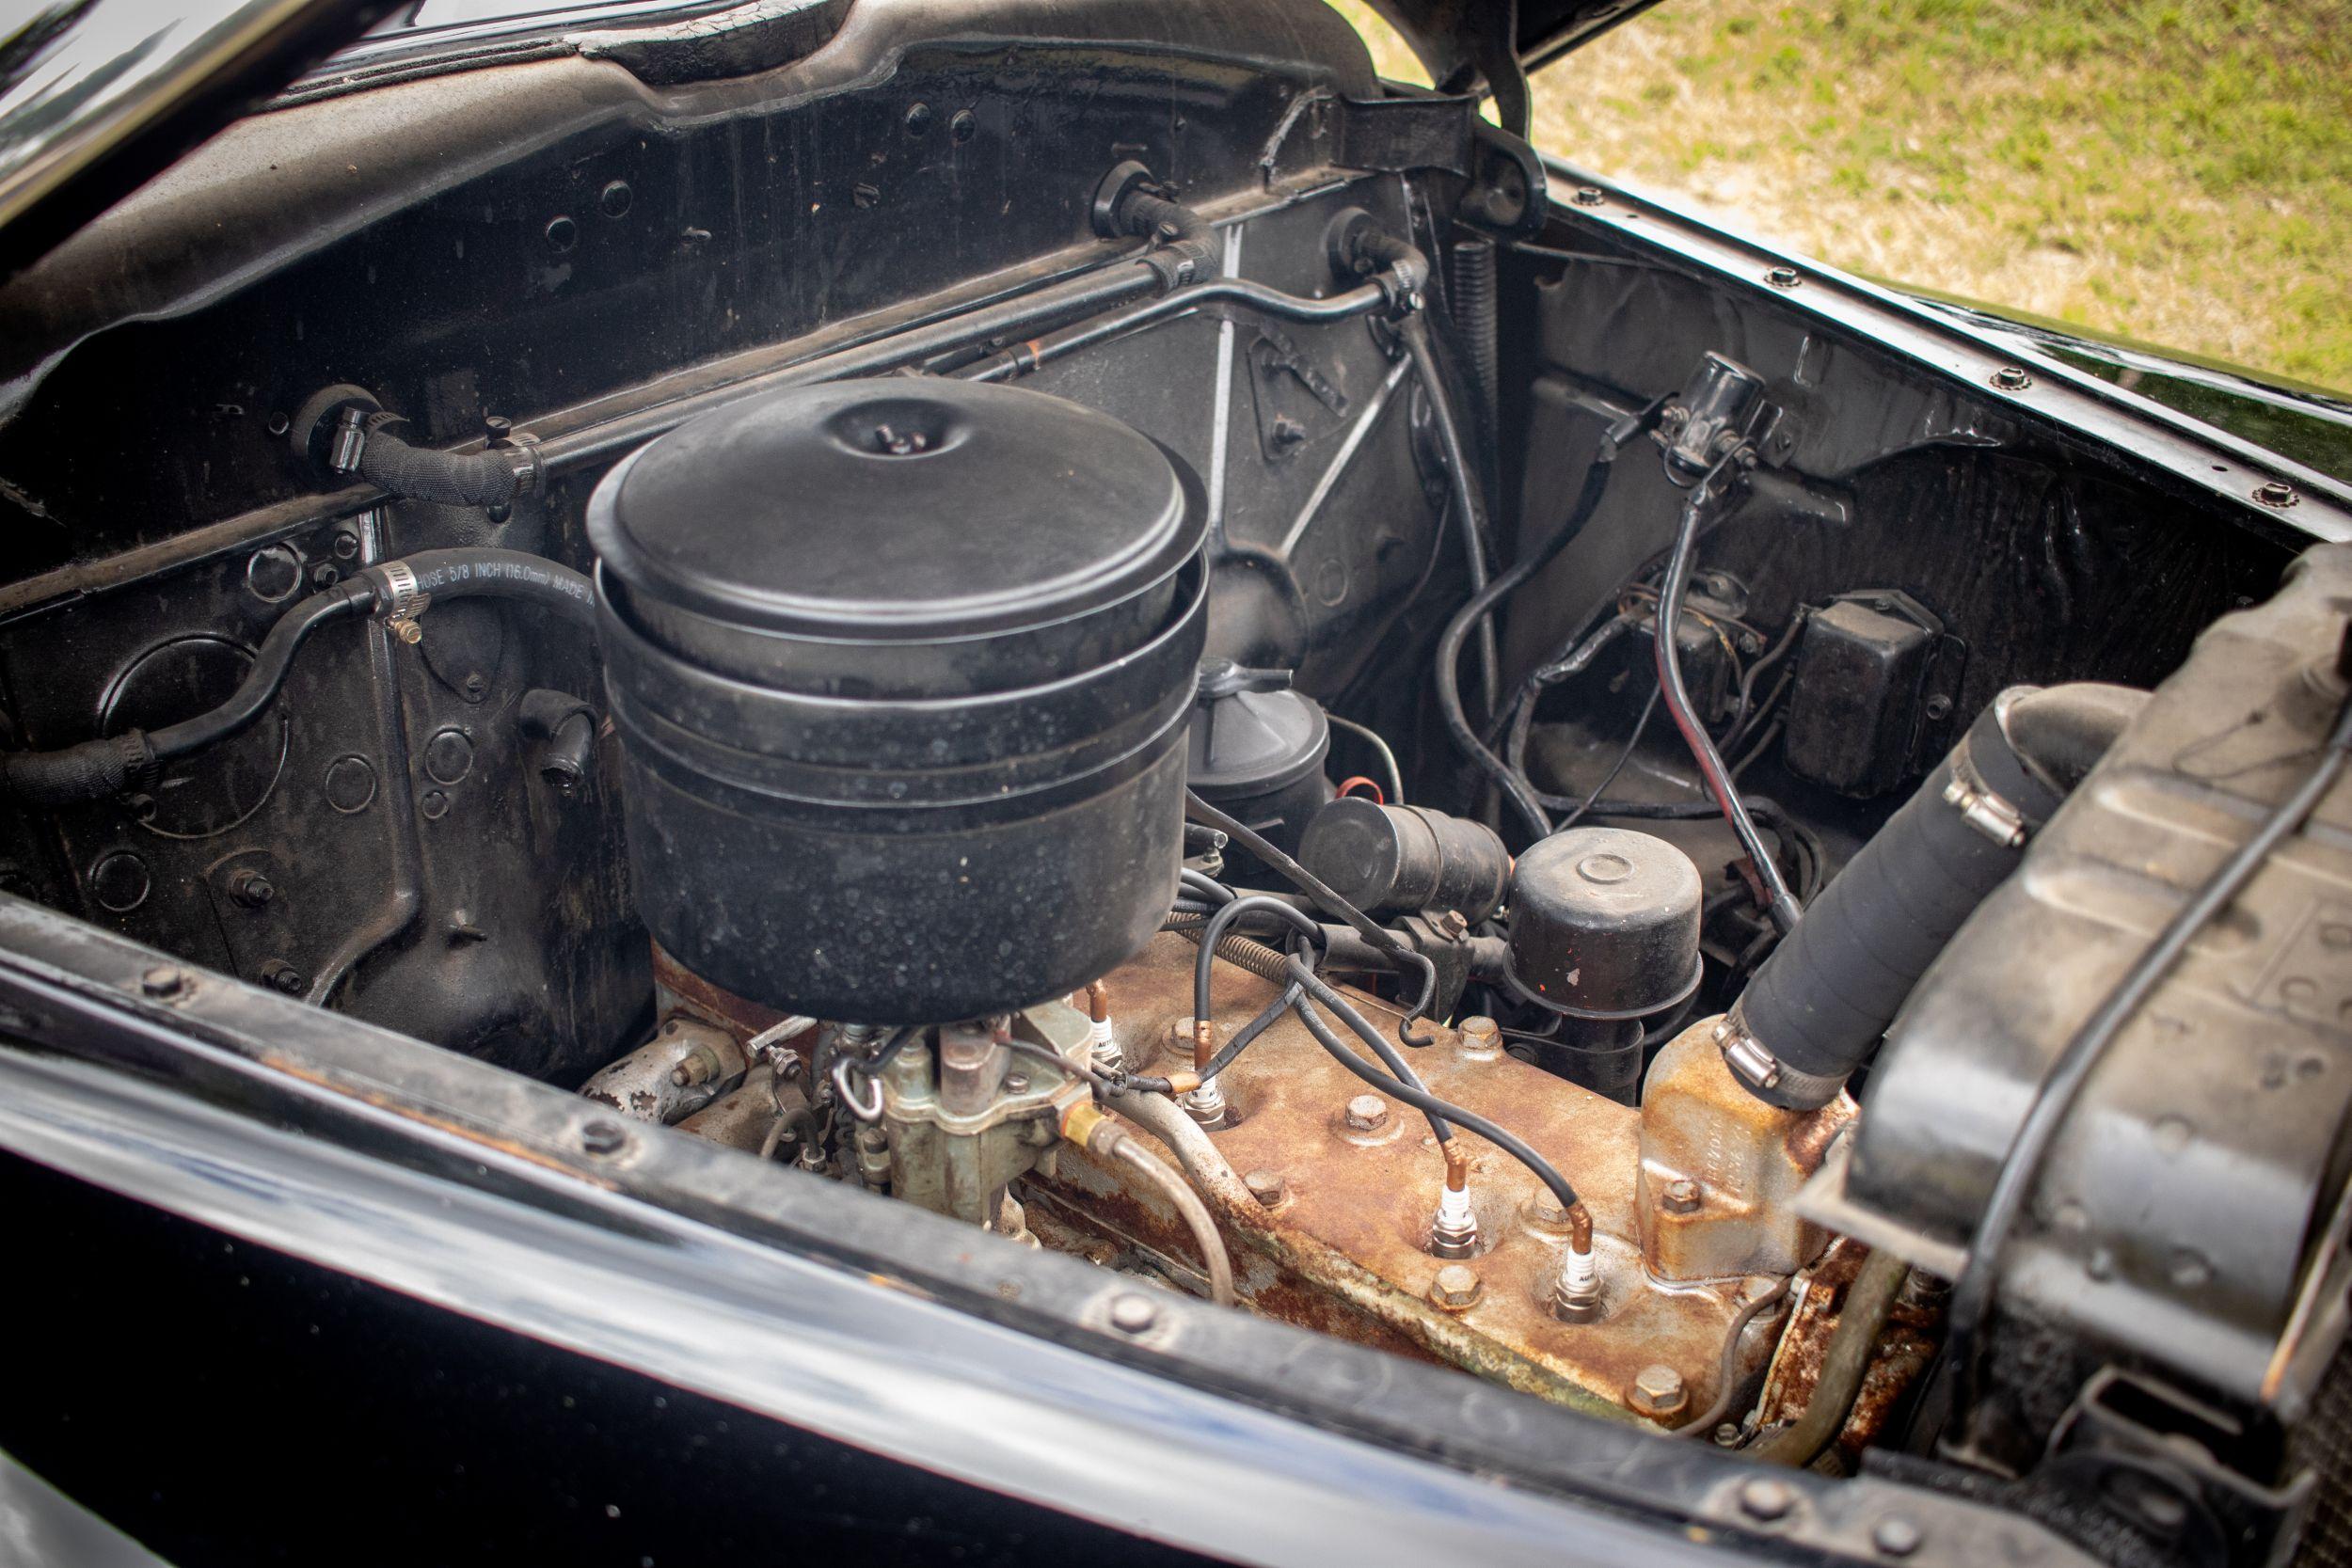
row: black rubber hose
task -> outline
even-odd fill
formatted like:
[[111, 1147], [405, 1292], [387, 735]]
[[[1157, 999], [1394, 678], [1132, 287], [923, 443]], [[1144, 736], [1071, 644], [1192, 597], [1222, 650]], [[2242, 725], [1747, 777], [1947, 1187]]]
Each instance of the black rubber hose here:
[[353, 575], [350, 583], [367, 587], [378, 613], [397, 612], [402, 570], [414, 579], [415, 590], [437, 603], [470, 597], [497, 597], [548, 609], [583, 629], [595, 631], [595, 595], [588, 578], [544, 558], [523, 552], [482, 547], [433, 550], [369, 567]]
[[393, 416], [379, 414], [371, 418], [358, 466], [358, 476], [396, 498], [473, 507], [508, 505], [525, 485], [516, 461], [530, 462], [526, 453], [514, 449], [459, 452], [415, 446], [390, 432]]
[[368, 594], [348, 583], [305, 599], [282, 615], [265, 637], [240, 686], [226, 702], [206, 713], [149, 732], [133, 731], [50, 752], [0, 755], [0, 797], [37, 806], [52, 807], [104, 800], [142, 782], [167, 762], [236, 736], [261, 718], [281, 689], [296, 651], [314, 630], [333, 620], [365, 610]]
[[[1478, 473], [1471, 467], [1469, 448], [1425, 319], [1418, 313], [1406, 318], [1399, 331], [1427, 400], [1444, 456], [1465, 553], [1465, 564], [1474, 604], [1484, 602], [1489, 610], [1495, 600], [1484, 597], [1490, 588], [1485, 541], [1487, 531], [1487, 515]], [[1492, 622], [1483, 610], [1467, 624], [1477, 635], [1480, 687], [1485, 713], [1491, 715], [1499, 700], [1499, 665]], [[1451, 684], [1453, 664], [1441, 662], [1440, 674]]]
[[1449, 621], [1440, 637], [1436, 655], [1436, 687], [1441, 714], [1456, 746], [1492, 779], [1537, 839], [1549, 835], [1552, 824], [1530, 785], [1482, 742], [1462, 706], [1456, 672], [1461, 650], [1472, 627], [1488, 616], [1497, 604], [1549, 563], [1582, 531], [1602, 499], [1620, 447], [1656, 416], [1653, 409], [1613, 427], [1603, 436], [1573, 504], [1560, 525], [1531, 553], [1476, 593]]
[[414, 594], [437, 601], [482, 596], [503, 597], [551, 609], [584, 628], [594, 628], [594, 594], [586, 578], [537, 556], [489, 548], [460, 548], [427, 552], [362, 569], [334, 588], [302, 600], [272, 625], [237, 690], [215, 709], [147, 733], [135, 731], [47, 752], [0, 754], [0, 798], [49, 807], [103, 800], [132, 786], [164, 764], [234, 737], [262, 718], [277, 696], [302, 643], [321, 626], [349, 615], [396, 612], [407, 602], [421, 610], [424, 599], [405, 599], [411, 580]]
[[[1997, 697], [1930, 778], [1815, 898], [1803, 924], [1778, 945], [1734, 1007], [1735, 1028], [1759, 1044], [1780, 1067], [1777, 1083], [1761, 1085], [1734, 1059], [1733, 1069], [1759, 1099], [1796, 1110], [1827, 1104], [1874, 1050], [1916, 981], [1982, 899], [2016, 868], [2026, 834], [2048, 818], [2145, 702], [2146, 693], [2085, 683], [2042, 689], [2014, 688]], [[1945, 796], [1957, 770], [1966, 782], [2015, 808], [2019, 831], [2013, 841], [1995, 839]]]

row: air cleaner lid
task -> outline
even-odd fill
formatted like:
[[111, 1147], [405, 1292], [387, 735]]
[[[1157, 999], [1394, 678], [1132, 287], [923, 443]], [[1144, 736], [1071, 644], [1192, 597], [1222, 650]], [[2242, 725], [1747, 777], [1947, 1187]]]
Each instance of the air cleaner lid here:
[[1168, 579], [1200, 548], [1206, 528], [1170, 461], [1152, 441], [1111, 417], [1047, 393], [958, 381], [889, 379], [784, 389], [693, 419], [642, 449], [596, 492], [589, 510], [588, 534], [607, 571], [628, 594], [751, 631], [857, 641], [923, 641], [979, 637], [1067, 621], [1127, 600]]

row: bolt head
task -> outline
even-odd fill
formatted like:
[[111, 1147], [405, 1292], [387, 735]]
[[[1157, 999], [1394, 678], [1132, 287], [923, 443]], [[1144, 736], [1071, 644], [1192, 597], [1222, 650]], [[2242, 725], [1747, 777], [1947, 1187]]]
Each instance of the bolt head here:
[[1678, 1178], [1667, 1183], [1661, 1196], [1660, 1204], [1667, 1212], [1677, 1214], [1689, 1214], [1696, 1212], [1701, 1207], [1703, 1196], [1699, 1183], [1688, 1178]]
[[1675, 1368], [1662, 1364], [1650, 1364], [1639, 1370], [1629, 1390], [1629, 1403], [1640, 1413], [1654, 1416], [1667, 1416], [1681, 1410], [1687, 1402], [1688, 1393], [1683, 1377]]
[[616, 1154], [628, 1146], [628, 1139], [627, 1132], [617, 1124], [604, 1119], [587, 1123], [581, 1130], [580, 1140], [582, 1148], [591, 1155], [607, 1156]]
[[2268, 481], [2259, 485], [2253, 493], [2256, 499], [2263, 504], [2278, 508], [2284, 508], [2296, 505], [2299, 499], [2299, 496], [2293, 486], [2279, 481]]
[[1244, 1183], [1253, 1197], [1263, 1206], [1273, 1207], [1283, 1201], [1287, 1195], [1286, 1180], [1279, 1173], [1266, 1170], [1253, 1170], [1245, 1175]]
[[1586, 186], [1578, 188], [1574, 193], [1572, 199], [1578, 205], [1590, 207], [1601, 205], [1605, 199], [1604, 193], [1597, 188]]
[[2026, 389], [2032, 386], [2032, 377], [2023, 367], [2006, 366], [1997, 370], [1991, 378], [1991, 384], [1997, 388], [2013, 391]]
[[1898, 1558], [1908, 1557], [1916, 1551], [1923, 1543], [1923, 1535], [1918, 1527], [1906, 1518], [1891, 1515], [1878, 1521], [1872, 1530], [1872, 1543], [1882, 1554]]
[[1437, 1306], [1454, 1310], [1466, 1308], [1476, 1303], [1481, 1291], [1481, 1281], [1475, 1270], [1464, 1264], [1453, 1263], [1440, 1268], [1434, 1278], [1430, 1291], [1430, 1298]]
[[157, 999], [168, 999], [180, 995], [186, 987], [187, 977], [184, 972], [173, 966], [154, 966], [145, 971], [141, 977], [141, 990], [146, 996]]
[[256, 870], [246, 869], [238, 872], [231, 879], [230, 889], [232, 898], [246, 907], [259, 909], [271, 902], [275, 894], [274, 886], [265, 875]]
[[1804, 279], [1800, 272], [1794, 267], [1783, 265], [1771, 268], [1766, 275], [1766, 280], [1773, 287], [1785, 290], [1794, 289], [1802, 285]]
[[1003, 1087], [1007, 1093], [1018, 1095], [1027, 1091], [1031, 1081], [1027, 1072], [1016, 1070], [1006, 1074], [1003, 1080]]
[[1502, 1040], [1500, 1026], [1494, 1019], [1483, 1016], [1473, 1016], [1463, 1021], [1459, 1027], [1460, 1045], [1466, 1054], [1483, 1057], [1491, 1057], [1502, 1053]]
[[1367, 1132], [1377, 1131], [1389, 1120], [1389, 1111], [1385, 1101], [1375, 1095], [1362, 1094], [1349, 1101], [1344, 1111], [1345, 1124], [1350, 1131]]
[[1139, 1335], [1150, 1331], [1157, 1323], [1157, 1307], [1149, 1298], [1134, 1292], [1123, 1292], [1110, 1302], [1108, 1316], [1112, 1326], [1123, 1333]]
[[1742, 1482], [1738, 1495], [1738, 1503], [1742, 1512], [1756, 1520], [1770, 1522], [1785, 1517], [1794, 1506], [1796, 1498], [1793, 1489], [1782, 1481], [1767, 1478], [1755, 1478]]

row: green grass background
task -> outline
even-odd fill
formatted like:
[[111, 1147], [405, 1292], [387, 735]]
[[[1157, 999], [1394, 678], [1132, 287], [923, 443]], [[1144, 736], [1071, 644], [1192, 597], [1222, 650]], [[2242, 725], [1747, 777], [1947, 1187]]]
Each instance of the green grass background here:
[[[1915, 283], [2342, 388], [2352, 388], [2352, 0], [1668, 0], [1535, 75], [1534, 141], [1548, 152], [1687, 200], [1760, 236], [1875, 278]], [[1367, 37], [1386, 75], [1427, 79], [1367, 6], [1334, 0]]]

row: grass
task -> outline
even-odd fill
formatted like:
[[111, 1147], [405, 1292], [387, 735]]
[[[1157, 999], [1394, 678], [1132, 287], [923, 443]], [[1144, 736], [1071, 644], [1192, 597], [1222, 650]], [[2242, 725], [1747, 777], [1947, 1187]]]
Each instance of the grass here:
[[[1860, 274], [1930, 287], [2338, 388], [2352, 388], [2352, 15], [2339, 0], [1670, 0], [1536, 74], [1534, 140], [1571, 162], [1683, 198], [1740, 228]], [[1398, 43], [1355, 0], [1334, 0], [1368, 34], [1385, 73], [1426, 80]]]

